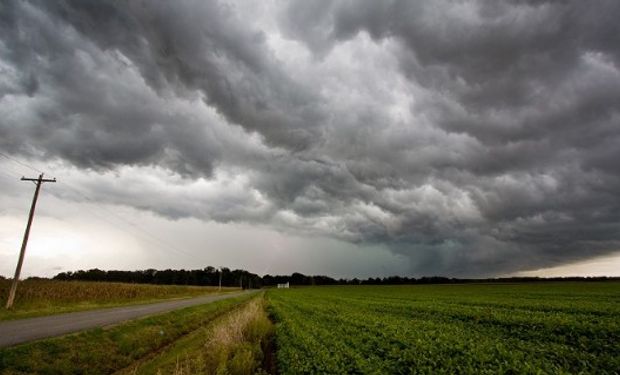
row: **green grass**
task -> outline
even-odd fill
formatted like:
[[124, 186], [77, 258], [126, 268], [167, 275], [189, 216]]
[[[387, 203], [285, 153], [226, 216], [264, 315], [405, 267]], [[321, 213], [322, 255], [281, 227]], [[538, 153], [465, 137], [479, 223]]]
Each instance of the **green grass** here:
[[204, 349], [204, 344], [209, 332], [210, 324], [201, 327], [177, 340], [160, 352], [137, 363], [132, 364], [119, 374], [155, 374], [159, 371], [166, 374], [171, 373], [178, 367], [179, 362], [194, 361], [198, 360], [199, 354]]
[[278, 369], [281, 374], [319, 373], [340, 374], [398, 374], [479, 373], [560, 374], [565, 373], [618, 374], [620, 367], [620, 282], [600, 283], [554, 283], [486, 285], [384, 286], [323, 287], [268, 291], [270, 309], [276, 324], [276, 338]]
[[273, 333], [273, 325], [269, 320], [264, 308], [264, 294], [262, 293], [249, 301], [238, 306], [233, 310], [215, 319], [191, 333], [181, 338], [158, 353], [123, 370], [120, 374], [135, 374], [139, 375], [162, 374], [170, 374], [181, 375], [202, 373], [207, 374], [233, 374], [237, 375], [258, 373], [264, 363], [265, 354], [269, 354], [271, 340]]
[[[7, 280], [0, 280], [0, 320], [16, 319], [92, 309], [153, 302], [169, 299], [188, 298], [217, 292], [217, 287], [208, 287], [169, 285], [156, 285], [102, 282], [65, 281], [47, 280], [26, 280], [19, 283], [13, 309], [8, 310], [4, 307], [7, 299], [11, 281]], [[238, 290], [238, 288], [224, 288], [223, 291], [229, 291]]]
[[140, 359], [159, 351], [188, 334], [208, 324], [212, 320], [253, 297], [252, 295], [245, 295], [240, 297], [232, 298], [127, 322], [107, 329], [94, 329], [77, 334], [44, 340], [8, 348], [0, 349], [0, 374], [108, 374], [127, 367]]

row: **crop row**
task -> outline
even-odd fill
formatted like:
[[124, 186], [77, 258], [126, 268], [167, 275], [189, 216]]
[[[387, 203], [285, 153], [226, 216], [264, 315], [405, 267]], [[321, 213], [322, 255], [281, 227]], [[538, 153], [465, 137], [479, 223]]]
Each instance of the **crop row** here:
[[307, 288], [274, 291], [269, 294], [272, 312], [277, 324], [278, 365], [281, 373], [394, 373], [615, 373], [620, 367], [619, 347], [620, 335], [618, 295], [620, 291], [620, 284], [599, 286], [593, 283], [588, 286], [578, 285], [573, 289], [564, 285], [530, 286], [498, 285], [482, 288], [477, 286], [393, 287], [349, 287]]

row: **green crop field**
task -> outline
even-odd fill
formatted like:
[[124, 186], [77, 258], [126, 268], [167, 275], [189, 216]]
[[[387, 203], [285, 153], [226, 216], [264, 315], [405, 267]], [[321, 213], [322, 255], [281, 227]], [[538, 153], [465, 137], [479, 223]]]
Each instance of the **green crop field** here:
[[271, 315], [276, 322], [277, 363], [280, 374], [320, 373], [331, 374], [489, 373], [559, 374], [566, 373], [618, 374], [620, 370], [620, 282], [579, 283], [553, 283], [484, 285], [310, 287], [284, 290], [271, 290], [268, 294]]

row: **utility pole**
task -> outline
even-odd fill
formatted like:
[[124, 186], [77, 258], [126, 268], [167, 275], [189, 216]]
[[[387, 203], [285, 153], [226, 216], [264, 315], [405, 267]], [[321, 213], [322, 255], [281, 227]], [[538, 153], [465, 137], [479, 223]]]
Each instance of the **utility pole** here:
[[44, 179], [41, 173], [38, 178], [28, 178], [22, 177], [21, 181], [30, 181], [34, 182], [36, 186], [27, 224], [25, 231], [18, 261], [15, 272], [6, 306], [7, 309], [12, 308], [20, 275], [30, 231], [34, 215], [36, 204], [42, 183], [47, 182], [56, 182], [56, 179]]

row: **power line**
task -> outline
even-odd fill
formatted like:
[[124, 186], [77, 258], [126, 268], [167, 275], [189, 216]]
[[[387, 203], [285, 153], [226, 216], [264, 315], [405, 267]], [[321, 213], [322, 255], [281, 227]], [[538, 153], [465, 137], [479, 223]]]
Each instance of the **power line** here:
[[0, 175], [1, 175], [8, 180], [13, 181], [15, 180], [15, 176], [9, 174], [2, 170], [0, 170]]
[[14, 165], [10, 164], [5, 164], [4, 163], [3, 168], [6, 172], [12, 173], [14, 176], [12, 177], [19, 179], [20, 177], [25, 175], [26, 174], [21, 172], [23, 172], [23, 167], [22, 170], [18, 170]]
[[0, 151], [0, 155], [18, 164], [30, 169], [39, 173], [44, 173], [43, 171], [35, 167], [12, 157]]
[[[154, 242], [168, 249], [188, 256], [194, 258], [192, 254], [181, 250], [177, 248], [158, 237], [154, 235], [150, 232], [142, 227], [124, 218], [118, 214], [113, 211], [108, 209], [104, 206], [101, 206], [101, 202], [99, 202], [85, 194], [79, 191], [76, 187], [72, 186], [65, 182], [66, 183], [60, 183], [93, 204], [99, 204], [98, 209], [107, 213], [111, 216], [124, 223], [140, 231], [141, 237], [149, 240], [153, 243]], [[123, 227], [118, 227], [125, 231], [127, 229], [124, 225]], [[108, 220], [105, 220], [109, 223], [112, 223]]]
[[[93, 216], [129, 234], [133, 237], [139, 236], [157, 245], [161, 248], [185, 255], [193, 259], [195, 258], [195, 256], [185, 251], [179, 249], [156, 236], [144, 228], [124, 218], [118, 214], [108, 209], [102, 205], [102, 203], [83, 193], [76, 187], [71, 185], [66, 182], [59, 181], [59, 184], [67, 188], [84, 199], [94, 204], [99, 204], [98, 210], [104, 211], [110, 216], [115, 218], [124, 224], [119, 225], [108, 219], [108, 217], [98, 215], [93, 210], [87, 209]], [[0, 151], [0, 155], [15, 163], [38, 172], [43, 173], [40, 169], [35, 167], [30, 164], [23, 162]], [[125, 225], [129, 225], [139, 231], [138, 233], [131, 233]]]
[[[194, 258], [194, 256], [190, 254], [179, 249], [173, 247], [166, 243], [162, 240], [152, 235], [149, 236], [147, 232], [143, 229], [138, 227], [134, 224], [130, 223], [134, 228], [139, 229], [146, 233], [139, 233], [133, 232], [127, 227], [114, 222], [107, 217], [99, 214], [94, 210], [91, 209], [86, 206], [81, 207], [84, 209], [96, 218], [109, 224], [117, 229], [122, 231], [126, 233], [135, 238], [140, 237], [146, 240], [164, 250], [169, 250]], [[103, 208], [100, 205], [99, 208]]]

